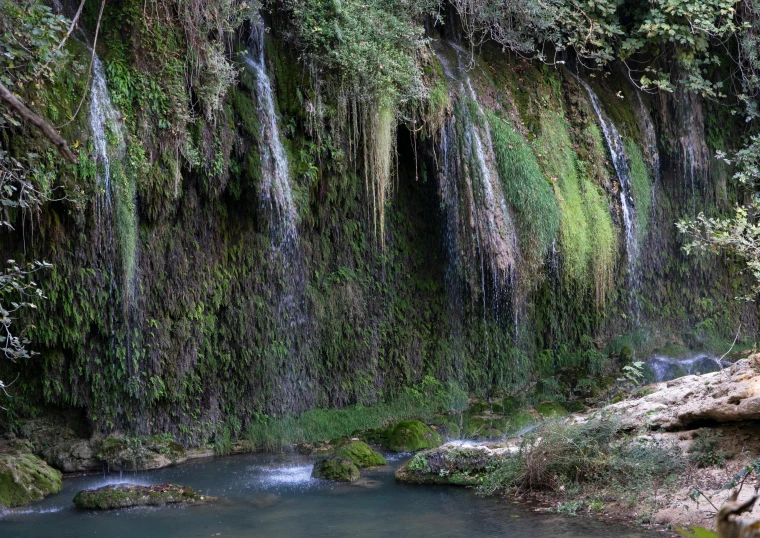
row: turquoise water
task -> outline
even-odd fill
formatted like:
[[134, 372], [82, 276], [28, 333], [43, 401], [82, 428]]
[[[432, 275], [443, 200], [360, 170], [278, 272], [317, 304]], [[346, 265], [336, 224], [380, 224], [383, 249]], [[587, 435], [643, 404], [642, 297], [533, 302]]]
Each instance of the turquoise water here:
[[477, 497], [471, 490], [453, 487], [404, 485], [394, 482], [393, 472], [404, 460], [397, 459], [384, 468], [365, 472], [361, 482], [353, 485], [332, 484], [310, 478], [312, 459], [297, 456], [248, 455], [205, 460], [149, 473], [124, 475], [124, 481], [146, 484], [169, 482], [190, 486], [203, 493], [224, 498], [218, 504], [182, 507], [138, 508], [99, 513], [75, 510], [71, 501], [78, 490], [120, 481], [118, 475], [66, 479], [62, 492], [28, 508], [0, 512], [0, 537], [126, 537], [131, 538], [196, 537], [245, 538], [256, 537], [450, 537], [573, 538], [602, 537], [631, 538], [648, 536], [644, 531], [609, 524], [583, 517], [537, 514], [503, 499]]

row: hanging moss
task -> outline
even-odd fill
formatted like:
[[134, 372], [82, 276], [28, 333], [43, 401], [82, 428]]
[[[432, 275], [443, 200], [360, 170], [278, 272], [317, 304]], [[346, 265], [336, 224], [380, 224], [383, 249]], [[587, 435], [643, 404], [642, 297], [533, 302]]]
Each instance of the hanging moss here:
[[565, 279], [582, 290], [589, 286], [589, 267], [593, 247], [589, 229], [575, 156], [564, 116], [561, 112], [545, 112], [541, 118], [541, 135], [536, 145], [538, 153], [546, 172], [550, 176], [559, 203], [560, 215], [559, 237], [562, 256], [562, 268]]
[[556, 239], [560, 224], [560, 216], [559, 207], [550, 182], [539, 167], [532, 149], [510, 124], [489, 110], [488, 116], [500, 179], [509, 205], [516, 211], [520, 236], [520, 250], [531, 271], [542, 263], [552, 243]]
[[625, 140], [624, 144], [627, 157], [628, 157], [633, 200], [636, 213], [636, 231], [640, 242], [646, 238], [649, 218], [652, 202], [652, 183], [650, 178], [649, 171], [641, 150], [637, 143], [631, 140]]

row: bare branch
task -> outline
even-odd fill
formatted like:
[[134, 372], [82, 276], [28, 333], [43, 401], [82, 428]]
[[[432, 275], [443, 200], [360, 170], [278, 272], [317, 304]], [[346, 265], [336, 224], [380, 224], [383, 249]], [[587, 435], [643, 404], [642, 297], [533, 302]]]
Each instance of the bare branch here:
[[55, 146], [61, 155], [73, 164], [77, 164], [77, 159], [71, 151], [65, 139], [48, 123], [41, 117], [28, 108], [23, 102], [16, 97], [0, 82], [0, 100], [4, 101], [21, 119], [30, 123], [37, 127]]

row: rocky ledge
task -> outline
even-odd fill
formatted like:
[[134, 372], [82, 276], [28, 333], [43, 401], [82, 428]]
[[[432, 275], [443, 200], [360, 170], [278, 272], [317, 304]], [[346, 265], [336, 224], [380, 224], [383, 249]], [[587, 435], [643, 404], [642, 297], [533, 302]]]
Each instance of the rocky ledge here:
[[158, 506], [170, 504], [196, 504], [212, 502], [214, 498], [198, 494], [192, 488], [171, 484], [163, 484], [147, 486], [128, 484], [113, 484], [96, 489], [80, 491], [75, 497], [73, 501], [77, 508], [91, 510], [107, 510], [140, 506]]
[[[760, 420], [760, 353], [746, 359], [740, 360], [729, 368], [709, 374], [685, 376], [671, 381], [650, 385], [639, 389], [637, 397], [608, 406], [587, 416], [594, 417], [602, 413], [618, 415], [624, 428], [675, 431], [685, 430], [695, 425], [707, 423], [730, 423]], [[581, 421], [587, 417], [580, 414]]]

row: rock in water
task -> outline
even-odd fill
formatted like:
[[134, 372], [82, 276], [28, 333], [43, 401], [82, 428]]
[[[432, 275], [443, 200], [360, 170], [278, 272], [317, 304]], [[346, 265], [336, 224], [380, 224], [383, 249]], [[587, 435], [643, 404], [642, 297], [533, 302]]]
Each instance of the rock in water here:
[[492, 448], [484, 446], [477, 446], [444, 445], [437, 448], [417, 453], [412, 459], [396, 471], [395, 478], [401, 482], [420, 484], [443, 484], [465, 486], [474, 486], [482, 484], [487, 475], [501, 462], [515, 452], [516, 447], [506, 446], [499, 446]]
[[382, 455], [375, 451], [367, 444], [361, 441], [349, 441], [338, 448], [335, 452], [336, 456], [350, 461], [359, 468], [378, 466], [388, 464]]
[[38, 501], [51, 494], [59, 492], [62, 486], [62, 474], [57, 470], [52, 468], [46, 463], [35, 455], [28, 453], [19, 453], [17, 454], [0, 454], [0, 508], [6, 508], [26, 505]]
[[332, 455], [316, 462], [311, 477], [346, 482], [354, 482], [360, 478], [360, 473], [356, 465], [349, 460], [340, 457], [336, 455]]
[[148, 486], [144, 486], [129, 484], [114, 484], [95, 489], [81, 491], [75, 496], [73, 501], [77, 508], [95, 510], [106, 510], [139, 506], [159, 506], [169, 504], [195, 504], [210, 502], [214, 498], [200, 495], [191, 488], [172, 484], [163, 484]]
[[387, 446], [388, 449], [395, 452], [415, 452], [421, 450], [438, 447], [442, 444], [442, 440], [439, 434], [423, 422], [417, 421], [406, 421], [397, 424], [388, 437]]

